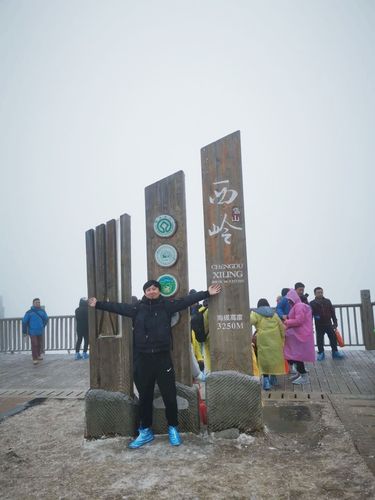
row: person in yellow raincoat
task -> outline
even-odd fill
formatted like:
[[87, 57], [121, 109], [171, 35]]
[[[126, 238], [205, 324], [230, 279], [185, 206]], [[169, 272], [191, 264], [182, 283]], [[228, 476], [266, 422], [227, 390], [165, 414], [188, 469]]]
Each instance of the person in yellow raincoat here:
[[210, 350], [209, 332], [209, 328], [208, 309], [207, 304], [205, 304], [199, 308], [199, 312], [203, 313], [204, 329], [206, 338], [204, 342], [198, 342], [196, 335], [194, 330], [192, 329], [191, 333], [193, 350], [196, 358], [202, 371], [206, 374], [211, 371]]
[[[199, 311], [203, 313], [204, 325], [206, 337], [205, 342], [202, 343], [197, 340], [193, 329], [191, 333], [192, 337], [192, 343], [194, 354], [201, 368], [203, 368], [205, 375], [211, 372], [210, 346], [209, 327], [208, 307], [204, 302], [204, 305], [200, 307]], [[252, 345], [250, 345], [252, 358], [253, 372], [253, 376], [260, 376], [257, 364], [257, 360]]]
[[250, 313], [250, 324], [255, 327], [256, 331], [257, 359], [260, 376], [263, 375], [263, 389], [268, 390], [277, 383], [276, 375], [280, 375], [285, 374], [285, 362], [283, 352], [285, 334], [285, 330], [282, 322], [279, 317], [271, 307], [266, 299], [260, 299], [255, 310]]

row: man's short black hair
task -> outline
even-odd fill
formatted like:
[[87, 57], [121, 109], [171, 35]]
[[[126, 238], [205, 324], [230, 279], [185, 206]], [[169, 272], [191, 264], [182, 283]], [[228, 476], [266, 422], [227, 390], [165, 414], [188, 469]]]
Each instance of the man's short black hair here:
[[145, 292], [146, 289], [152, 286], [154, 286], [161, 290], [161, 286], [159, 282], [155, 280], [148, 280], [143, 286], [143, 291]]
[[316, 292], [318, 290], [323, 290], [322, 287], [318, 286], [319, 287], [315, 287], [314, 290], [314, 296]]
[[295, 282], [294, 289], [296, 290], [298, 288], [305, 288], [305, 285], [301, 282], [297, 282], [296, 284]]
[[287, 296], [285, 295], [289, 292], [289, 288], [283, 288], [281, 291], [281, 293], [282, 297]]
[[34, 298], [32, 302], [33, 304], [35, 301], [39, 301], [40, 303], [40, 298]]

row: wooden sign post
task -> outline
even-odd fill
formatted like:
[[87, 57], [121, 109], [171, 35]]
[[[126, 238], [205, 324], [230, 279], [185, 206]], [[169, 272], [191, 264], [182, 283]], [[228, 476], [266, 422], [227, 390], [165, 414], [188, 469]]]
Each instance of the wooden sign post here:
[[[88, 281], [88, 293], [89, 297], [95, 296], [99, 301], [131, 302], [131, 270], [130, 247], [130, 216], [125, 214], [120, 217], [119, 228], [114, 219], [86, 232], [87, 273]], [[133, 398], [132, 349], [132, 327], [130, 319], [106, 312], [89, 308], [90, 373], [90, 388], [121, 392]]]
[[[157, 279], [161, 284], [161, 291], [163, 296], [170, 298], [187, 295], [189, 290], [188, 275], [185, 188], [184, 172], [180, 171], [145, 188], [148, 279]], [[187, 311], [181, 311], [172, 320], [177, 323], [173, 326], [173, 345], [172, 354], [176, 375], [176, 380], [188, 386], [192, 386], [190, 335], [189, 316]]]
[[240, 132], [236, 132], [201, 149], [205, 238], [207, 283], [221, 283], [223, 290], [214, 301], [209, 302], [209, 324], [211, 361], [212, 371], [232, 370], [248, 374], [252, 374], [249, 308], [248, 275], [246, 249], [245, 221], [243, 191], [241, 157]]

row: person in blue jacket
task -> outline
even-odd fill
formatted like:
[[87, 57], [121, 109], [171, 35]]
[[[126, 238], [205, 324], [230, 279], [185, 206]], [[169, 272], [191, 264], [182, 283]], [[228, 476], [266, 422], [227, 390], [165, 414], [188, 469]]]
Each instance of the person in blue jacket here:
[[30, 336], [33, 362], [35, 365], [42, 359], [43, 347], [43, 338], [44, 330], [48, 322], [48, 314], [41, 308], [40, 299], [36, 297], [33, 301], [32, 306], [25, 314], [22, 321], [22, 334]]
[[281, 298], [276, 307], [276, 311], [282, 321], [286, 320], [290, 310], [290, 306], [288, 300], [286, 296], [289, 290], [289, 288], [283, 288], [281, 292]]

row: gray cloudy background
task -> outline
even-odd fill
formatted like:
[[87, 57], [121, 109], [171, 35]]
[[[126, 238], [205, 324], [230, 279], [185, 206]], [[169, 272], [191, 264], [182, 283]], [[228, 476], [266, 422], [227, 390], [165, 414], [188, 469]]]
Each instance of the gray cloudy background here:
[[322, 285], [335, 303], [359, 302], [360, 289], [370, 288], [375, 301], [374, 241], [375, 65], [375, 1], [358, 0], [221, 0], [159, 1], [100, 0], [0, 0], [0, 145], [1, 195], [0, 288], [6, 317], [22, 315], [35, 295], [40, 297], [50, 315], [73, 313], [80, 297], [86, 295], [85, 230], [127, 212], [132, 218], [132, 268], [133, 294], [139, 295], [146, 277], [144, 187], [179, 170], [185, 171], [189, 244], [189, 286], [199, 289], [206, 288], [200, 161], [200, 148], [239, 129], [241, 134], [251, 306], [262, 296], [273, 302], [280, 289], [302, 279], [311, 295], [315, 285]]

